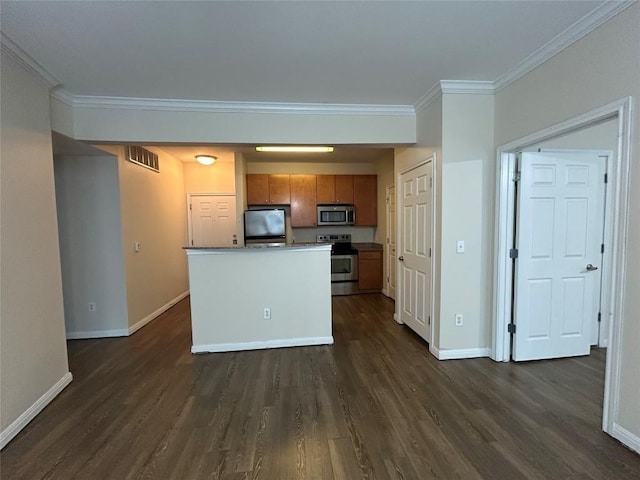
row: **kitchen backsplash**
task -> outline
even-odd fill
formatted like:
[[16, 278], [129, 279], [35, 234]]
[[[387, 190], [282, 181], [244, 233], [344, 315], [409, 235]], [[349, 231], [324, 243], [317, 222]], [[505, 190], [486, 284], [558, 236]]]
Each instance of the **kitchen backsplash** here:
[[331, 227], [305, 228], [295, 228], [291, 229], [291, 233], [292, 237], [287, 240], [298, 242], [315, 242], [318, 234], [352, 234], [352, 242], [361, 243], [369, 243], [374, 241], [375, 227], [355, 227], [333, 226]]

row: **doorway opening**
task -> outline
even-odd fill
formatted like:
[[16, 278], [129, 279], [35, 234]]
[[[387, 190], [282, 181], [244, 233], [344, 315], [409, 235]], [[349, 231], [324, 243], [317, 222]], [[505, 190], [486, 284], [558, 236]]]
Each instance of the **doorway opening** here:
[[629, 208], [628, 200], [631, 141], [631, 98], [627, 97], [561, 123], [498, 147], [498, 176], [496, 210], [496, 247], [494, 285], [494, 320], [492, 358], [497, 361], [509, 361], [511, 334], [508, 330], [513, 313], [512, 293], [513, 269], [509, 251], [514, 243], [515, 202], [516, 188], [513, 179], [515, 172], [516, 153], [538, 144], [584, 130], [610, 120], [615, 122], [616, 147], [614, 155], [609, 159], [606, 203], [612, 213], [605, 218], [605, 232], [609, 237], [610, 281], [605, 283], [610, 306], [610, 320], [608, 330], [608, 346], [606, 358], [603, 422], [603, 430], [616, 438], [614, 420], [617, 416], [620, 378], [621, 350], [621, 317], [624, 307], [627, 220]]

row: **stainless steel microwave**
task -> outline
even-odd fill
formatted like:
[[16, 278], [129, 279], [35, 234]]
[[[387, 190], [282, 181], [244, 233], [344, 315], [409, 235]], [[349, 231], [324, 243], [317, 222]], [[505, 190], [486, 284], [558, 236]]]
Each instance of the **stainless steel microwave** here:
[[320, 226], [351, 225], [355, 225], [355, 209], [353, 205], [317, 205], [317, 225]]

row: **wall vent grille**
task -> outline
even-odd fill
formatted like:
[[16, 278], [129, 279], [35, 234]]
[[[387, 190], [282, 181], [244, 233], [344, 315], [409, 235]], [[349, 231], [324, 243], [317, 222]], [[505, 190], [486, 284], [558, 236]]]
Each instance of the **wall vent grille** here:
[[127, 159], [132, 162], [141, 166], [147, 168], [156, 172], [159, 172], [159, 162], [158, 155], [142, 147], [138, 146], [126, 146], [126, 150], [125, 154]]

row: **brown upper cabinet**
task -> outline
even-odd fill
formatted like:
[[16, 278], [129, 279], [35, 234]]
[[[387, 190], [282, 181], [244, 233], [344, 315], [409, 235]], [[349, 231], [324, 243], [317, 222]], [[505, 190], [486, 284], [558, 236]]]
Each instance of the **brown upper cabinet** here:
[[290, 204], [291, 200], [290, 189], [290, 174], [246, 174], [247, 200], [247, 205], [285, 205]]
[[316, 197], [316, 175], [295, 175], [290, 175], [291, 210], [291, 227], [315, 227], [317, 222]]
[[356, 226], [377, 226], [377, 179], [376, 175], [353, 175], [353, 197], [356, 215]]
[[316, 179], [317, 191], [317, 204], [354, 204], [354, 180], [355, 176], [351, 175], [317, 175]]

